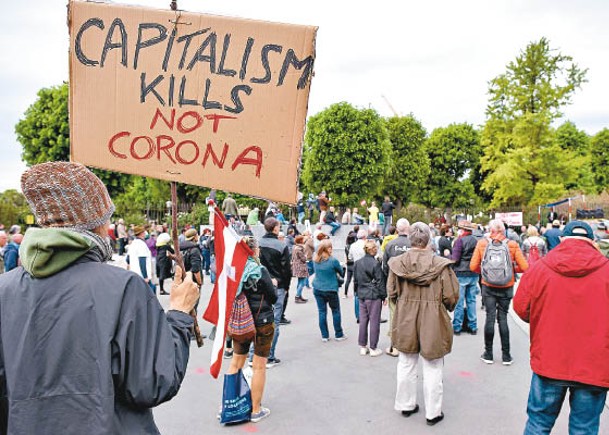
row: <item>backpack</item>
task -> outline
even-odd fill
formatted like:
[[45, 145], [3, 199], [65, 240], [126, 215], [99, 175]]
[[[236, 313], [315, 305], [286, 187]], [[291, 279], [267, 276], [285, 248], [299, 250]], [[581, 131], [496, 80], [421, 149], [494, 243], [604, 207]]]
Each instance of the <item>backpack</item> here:
[[532, 244], [529, 250], [527, 261], [528, 261], [529, 267], [532, 267], [534, 263], [535, 263], [540, 259], [540, 255], [538, 245], [536, 244]]
[[484, 252], [481, 267], [481, 272], [482, 278], [488, 285], [501, 287], [506, 285], [513, 279], [514, 271], [511, 259], [510, 252], [508, 245], [508, 239], [504, 239], [500, 244], [490, 239]]

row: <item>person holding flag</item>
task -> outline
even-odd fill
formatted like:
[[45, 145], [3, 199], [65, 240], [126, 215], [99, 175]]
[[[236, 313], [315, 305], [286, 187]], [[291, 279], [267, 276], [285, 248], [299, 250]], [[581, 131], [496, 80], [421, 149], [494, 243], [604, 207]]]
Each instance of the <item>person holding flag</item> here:
[[[252, 412], [250, 421], [257, 422], [270, 415], [270, 409], [261, 406], [262, 399], [266, 378], [266, 365], [270, 352], [275, 330], [273, 305], [277, 300], [277, 295], [270, 275], [267, 269], [260, 264], [258, 243], [254, 237], [247, 237], [247, 244], [253, 253], [248, 258], [237, 291], [237, 295], [243, 292], [247, 299], [254, 321], [256, 332], [254, 340], [253, 375], [251, 383]], [[252, 340], [243, 341], [233, 338], [233, 356], [227, 374], [234, 374], [244, 367]]]

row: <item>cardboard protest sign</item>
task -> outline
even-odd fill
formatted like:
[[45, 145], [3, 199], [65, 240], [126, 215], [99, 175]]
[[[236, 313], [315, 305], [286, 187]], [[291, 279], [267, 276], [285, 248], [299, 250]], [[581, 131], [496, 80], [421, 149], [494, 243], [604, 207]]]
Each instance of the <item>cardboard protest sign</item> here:
[[316, 27], [273, 23], [184, 12], [167, 11], [112, 4], [72, 1], [69, 6], [70, 52], [70, 107], [71, 159], [89, 166], [220, 189], [290, 203], [295, 202], [310, 83], [313, 72]]

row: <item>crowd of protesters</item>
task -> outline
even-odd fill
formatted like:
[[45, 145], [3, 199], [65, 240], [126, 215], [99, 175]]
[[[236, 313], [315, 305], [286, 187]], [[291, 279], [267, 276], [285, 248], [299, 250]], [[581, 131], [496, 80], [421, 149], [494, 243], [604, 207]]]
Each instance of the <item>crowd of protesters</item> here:
[[[609, 237], [604, 221], [591, 227], [586, 222], [552, 220], [547, 227], [523, 226], [515, 230], [499, 220], [492, 220], [485, 226], [461, 218], [455, 225], [415, 222], [400, 217], [394, 225], [395, 206], [387, 196], [381, 203], [363, 201], [339, 215], [330, 196], [324, 190], [318, 195], [299, 196], [294, 219], [288, 221], [278, 206], [270, 201], [263, 216], [258, 206], [242, 217], [234, 197], [228, 194], [220, 206], [227, 221], [252, 249], [240, 286], [254, 315], [256, 334], [254, 340], [228, 339], [224, 357], [233, 359], [227, 373], [234, 373], [248, 364], [253, 369], [251, 421], [257, 422], [271, 415], [268, 407], [262, 406], [266, 370], [279, 365], [281, 327], [292, 324], [286, 315], [292, 285], [293, 303], [304, 304], [315, 298], [320, 342], [346, 341], [340, 302], [353, 294], [354, 317], [358, 325], [357, 348], [361, 356], [379, 357], [384, 354], [398, 359], [394, 409], [408, 419], [420, 410], [417, 394], [417, 366], [422, 366], [426, 424], [433, 426], [443, 421], [443, 358], [452, 351], [454, 337], [464, 334], [477, 335], [482, 324], [484, 346], [480, 361], [493, 365], [495, 323], [499, 330], [502, 365], [512, 365], [508, 311], [513, 299], [517, 314], [531, 325], [531, 365], [533, 369], [525, 434], [547, 433], [552, 428], [567, 390], [571, 393], [571, 430], [586, 427], [598, 430], [599, 419], [609, 386], [608, 355], [609, 317], [609, 262], [602, 250]], [[121, 354], [134, 358], [149, 351], [145, 346], [152, 345], [164, 362], [151, 385], [136, 385], [128, 379], [121, 384], [122, 394], [111, 399], [112, 403], [96, 406], [96, 421], [129, 419], [133, 428], [154, 425], [150, 414], [132, 417], [128, 408], [133, 404], [147, 409], [176, 394], [187, 362], [192, 321], [186, 315], [196, 303], [206, 276], [215, 282], [214, 225], [193, 223], [181, 229], [177, 247], [173, 245], [167, 226], [154, 223], [128, 225], [122, 218], [109, 225], [114, 208], [101, 183], [96, 184], [100, 199], [90, 207], [90, 216], [55, 224], [61, 211], [50, 209], [28, 177], [41, 184], [46, 167], [42, 164], [24, 175], [24, 191], [42, 227], [41, 233], [29, 229], [24, 240], [20, 227], [0, 228], [0, 259], [3, 272], [19, 269], [0, 281], [0, 304], [18, 288], [16, 273], [26, 276], [28, 290], [35, 291], [63, 275], [62, 268], [81, 270], [85, 281], [87, 265], [73, 259], [50, 272], [36, 262], [32, 250], [58, 242], [58, 235], [44, 230], [47, 226], [67, 229], [60, 242], [75, 248], [93, 246], [100, 251], [93, 261], [123, 258], [130, 272], [119, 274], [122, 286], [134, 286], [159, 295], [170, 295], [172, 314], [163, 315], [157, 301], [141, 294], [132, 304], [152, 305], [161, 334], [132, 348], [126, 330]], [[45, 395], [44, 386], [8, 379], [10, 370], [27, 359], [26, 351], [38, 344], [16, 347], [14, 357], [5, 356], [9, 369], [1, 376], [16, 390]], [[28, 411], [14, 404], [20, 418], [0, 423], [35, 432], [32, 417], [48, 411], [42, 406]], [[78, 164], [61, 164], [67, 176], [95, 183], [94, 175]], [[380, 334], [382, 306], [389, 305], [389, 339], [383, 352]], [[493, 257], [505, 256], [510, 270], [501, 281]], [[60, 180], [47, 181], [60, 197], [68, 192]], [[175, 267], [174, 256], [179, 249], [184, 259], [184, 271]], [[18, 312], [0, 320], [16, 329]], [[477, 295], [485, 314], [484, 322], [478, 322]], [[564, 338], [559, 345], [547, 337], [558, 333]], [[174, 292], [190, 296], [180, 305]], [[567, 312], [578, 322], [560, 322]], [[140, 367], [139, 377], [150, 376], [146, 367]], [[32, 309], [33, 300], [22, 304], [22, 310]], [[112, 312], [121, 323], [122, 310]], [[582, 307], [568, 303], [580, 298]], [[335, 246], [344, 246], [344, 252], [334, 252]], [[584, 312], [584, 308], [596, 312], [596, 317]], [[8, 343], [17, 343], [19, 333]], [[63, 311], [62, 316], [80, 315]], [[328, 326], [330, 312], [333, 335]], [[173, 278], [170, 290], [165, 281]], [[92, 199], [78, 198], [85, 204]]]

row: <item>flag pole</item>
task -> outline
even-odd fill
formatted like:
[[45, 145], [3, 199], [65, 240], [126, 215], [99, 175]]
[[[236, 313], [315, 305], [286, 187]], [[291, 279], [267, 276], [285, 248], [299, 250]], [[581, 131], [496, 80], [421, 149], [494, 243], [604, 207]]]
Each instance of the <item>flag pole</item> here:
[[[174, 259], [176, 263], [181, 269], [184, 277], [186, 273], [182, 256], [179, 248], [178, 233], [177, 229], [178, 225], [177, 218], [177, 182], [171, 180], [172, 223], [172, 239], [175, 250]], [[198, 347], [202, 347], [204, 343], [197, 320], [197, 313], [195, 308], [193, 308], [190, 313], [194, 321], [193, 329], [197, 344]]]

